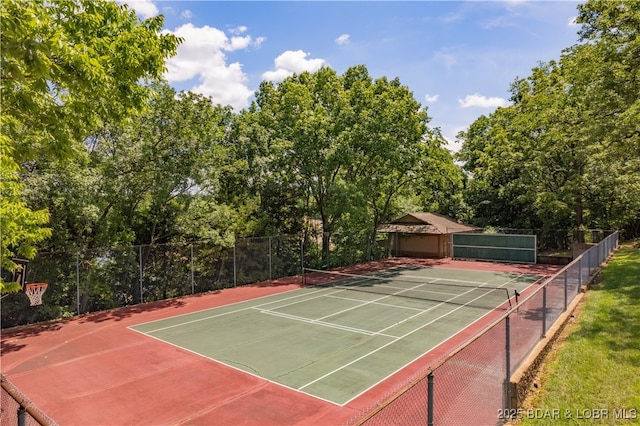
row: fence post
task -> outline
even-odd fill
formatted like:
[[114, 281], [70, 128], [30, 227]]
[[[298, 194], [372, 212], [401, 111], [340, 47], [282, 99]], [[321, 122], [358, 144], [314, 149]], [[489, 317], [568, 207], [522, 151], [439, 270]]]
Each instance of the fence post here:
[[564, 275], [564, 311], [566, 311], [568, 306], [568, 280], [567, 271], [565, 268]]
[[546, 337], [546, 314], [547, 308], [546, 310], [547, 300], [547, 286], [546, 283], [543, 289], [543, 296], [542, 317], [542, 338]]
[[233, 253], [233, 286], [236, 287], [237, 285], [237, 268], [236, 251], [237, 239], [234, 240]]
[[301, 269], [301, 273], [304, 277], [305, 259], [305, 253], [304, 249], [305, 237], [303, 234], [300, 245], [300, 253], [301, 265], [300, 263]]
[[140, 245], [139, 248], [139, 277], [140, 297], [140, 303], [144, 303], [143, 292], [143, 268], [142, 249], [142, 245]]
[[272, 238], [273, 237], [269, 236], [269, 250], [268, 254], [269, 258], [269, 280], [273, 279], [272, 278]]
[[18, 426], [26, 426], [26, 408], [21, 406], [20, 406], [17, 411], [17, 422]]
[[600, 265], [601, 264], [603, 260], [602, 251], [602, 244], [600, 243], [595, 247], [597, 247], [597, 251], [596, 256], [597, 254], [597, 260], [596, 265]]
[[191, 270], [191, 285], [192, 295], [195, 294], [195, 290], [194, 273], [194, 254], [193, 243], [190, 244]]
[[434, 381], [433, 370], [427, 376], [428, 383], [427, 390], [427, 414], [428, 426], [434, 426]]
[[506, 342], [505, 346], [506, 370], [506, 374], [505, 383], [506, 387], [505, 391], [506, 399], [504, 408], [509, 410], [511, 407], [511, 398], [510, 375], [510, 367], [511, 369], [510, 360], [510, 316], [506, 316], [505, 321]]
[[582, 285], [582, 262], [584, 258], [585, 257], [582, 257], [577, 264], [578, 268], [578, 291], [579, 293]]
[[81, 315], [80, 308], [80, 265], [79, 252], [76, 256], [76, 277], [77, 297], [77, 315]]

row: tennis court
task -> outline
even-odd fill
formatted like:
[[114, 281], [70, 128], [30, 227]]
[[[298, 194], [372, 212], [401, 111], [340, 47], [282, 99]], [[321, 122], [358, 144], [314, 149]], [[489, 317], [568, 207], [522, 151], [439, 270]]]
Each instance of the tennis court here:
[[411, 267], [396, 268], [363, 276], [310, 270], [305, 275], [305, 287], [296, 290], [131, 326], [129, 328], [153, 338], [271, 382], [341, 406], [346, 404], [491, 312], [507, 309], [515, 296], [543, 277], [533, 274]]

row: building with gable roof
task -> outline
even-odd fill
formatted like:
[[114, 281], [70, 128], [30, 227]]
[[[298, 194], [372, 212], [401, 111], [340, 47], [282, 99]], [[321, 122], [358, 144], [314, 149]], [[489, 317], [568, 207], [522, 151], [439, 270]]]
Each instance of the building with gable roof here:
[[379, 232], [390, 234], [390, 250], [392, 255], [397, 256], [422, 257], [430, 257], [441, 258], [450, 256], [451, 248], [451, 234], [458, 232], [473, 232], [479, 230], [478, 228], [460, 223], [446, 216], [434, 213], [420, 212], [407, 214], [390, 223], [382, 225], [378, 228]]

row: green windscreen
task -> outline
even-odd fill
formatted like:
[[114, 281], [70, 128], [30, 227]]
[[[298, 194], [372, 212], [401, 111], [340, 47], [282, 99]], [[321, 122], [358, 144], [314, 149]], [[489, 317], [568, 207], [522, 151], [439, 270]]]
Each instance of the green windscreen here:
[[536, 235], [485, 234], [462, 233], [457, 233], [452, 235], [452, 258], [460, 258], [484, 260], [491, 260], [524, 263], [536, 263]]

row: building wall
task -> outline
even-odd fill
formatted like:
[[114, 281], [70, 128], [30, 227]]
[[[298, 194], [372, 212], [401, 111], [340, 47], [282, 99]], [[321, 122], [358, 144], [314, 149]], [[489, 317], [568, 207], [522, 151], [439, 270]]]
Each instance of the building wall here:
[[415, 234], [413, 235], [399, 235], [397, 243], [398, 245], [393, 249], [393, 253], [400, 256], [423, 257], [446, 257], [445, 242], [445, 235], [421, 235]]

